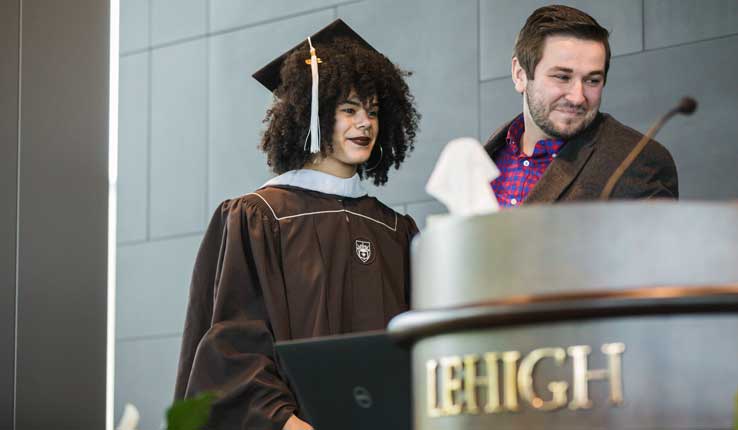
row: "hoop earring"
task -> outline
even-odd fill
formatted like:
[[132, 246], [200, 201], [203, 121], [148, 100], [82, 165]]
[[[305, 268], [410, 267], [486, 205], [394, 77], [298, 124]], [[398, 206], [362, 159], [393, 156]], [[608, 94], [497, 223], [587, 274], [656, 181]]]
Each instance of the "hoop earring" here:
[[377, 168], [381, 162], [382, 161], [383, 153], [383, 149], [381, 145], [379, 146], [380, 150], [380, 158], [375, 165], [370, 168], [365, 168], [365, 171], [369, 172]]

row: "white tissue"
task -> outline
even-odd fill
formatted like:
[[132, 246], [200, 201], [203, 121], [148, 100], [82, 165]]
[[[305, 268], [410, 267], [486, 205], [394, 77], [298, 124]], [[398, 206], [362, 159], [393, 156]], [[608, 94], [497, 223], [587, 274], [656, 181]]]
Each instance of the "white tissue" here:
[[140, 419], [140, 415], [136, 407], [131, 404], [125, 404], [123, 415], [116, 429], [117, 430], [136, 430]]
[[480, 143], [475, 138], [459, 138], [451, 141], [444, 148], [426, 185], [426, 192], [445, 204], [451, 214], [464, 216], [477, 215], [495, 212], [500, 209], [490, 183], [501, 174]]

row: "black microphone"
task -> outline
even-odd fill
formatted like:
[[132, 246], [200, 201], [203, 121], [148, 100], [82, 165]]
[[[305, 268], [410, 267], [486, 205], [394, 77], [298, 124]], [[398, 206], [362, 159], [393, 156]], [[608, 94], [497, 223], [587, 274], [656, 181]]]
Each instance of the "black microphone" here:
[[696, 111], [697, 103], [695, 99], [690, 97], [683, 97], [680, 101], [678, 105], [673, 108], [652, 125], [644, 136], [625, 158], [610, 177], [607, 182], [600, 196], [600, 200], [608, 200], [616, 184], [623, 174], [642, 151], [646, 145], [671, 117], [678, 113], [686, 115], [690, 115]]
[[697, 107], [697, 103], [695, 99], [690, 97], [683, 97], [680, 101], [678, 106], [676, 108], [677, 112], [687, 115], [690, 115], [696, 111]]

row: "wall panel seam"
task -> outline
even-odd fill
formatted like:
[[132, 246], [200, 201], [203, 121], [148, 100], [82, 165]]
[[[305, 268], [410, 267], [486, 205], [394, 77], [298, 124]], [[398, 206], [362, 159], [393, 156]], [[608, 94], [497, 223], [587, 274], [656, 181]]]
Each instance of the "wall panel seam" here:
[[642, 51], [622, 54], [617, 56], [613, 56], [613, 58], [622, 57], [626, 57], [665, 50], [669, 49], [685, 47], [702, 43], [708, 43], [714, 41], [721, 41], [721, 40], [733, 38], [738, 36], [738, 32], [704, 39], [695, 40], [652, 48], [645, 49]]
[[[644, 49], [640, 51], [624, 53], [623, 54], [613, 55], [612, 58], [616, 58], [629, 57], [646, 53], [656, 52], [662, 50], [683, 47], [703, 43], [728, 39], [738, 36], [738, 32], [734, 33], [703, 39], [689, 41], [675, 44], [656, 47], [656, 48]], [[480, 83], [483, 84], [510, 78], [506, 75], [504, 76], [494, 77], [481, 80]]]
[[149, 241], [151, 237], [151, 180], [152, 176], [151, 172], [152, 168], [152, 120], [153, 80], [153, 53], [151, 49], [153, 17], [153, 11], [152, 0], [147, 0], [148, 14], [147, 51], [147, 109], [146, 116], [147, 120], [146, 127], [146, 150], [147, 154], [146, 171], [146, 199], [145, 240]]
[[511, 77], [507, 75], [503, 76], [482, 79], [478, 82], [481, 84], [487, 83], [495, 81], [511, 79]]
[[19, 273], [20, 265], [20, 224], [21, 156], [22, 134], [22, 85], [23, 81], [22, 77], [23, 49], [23, 0], [18, 0], [18, 39], [17, 106], [16, 178], [16, 208], [15, 231], [15, 275], [14, 310], [13, 377], [12, 408], [12, 417], [13, 429], [16, 429], [17, 415], [17, 401], [16, 397], [18, 384], [17, 380], [18, 372], [18, 336], [20, 277]]
[[425, 200], [408, 201], [404, 202], [396, 203], [397, 205], [401, 204], [406, 206], [413, 205], [424, 204], [433, 203], [437, 203], [443, 205], [443, 203], [435, 199], [423, 199]]
[[481, 28], [482, 24], [481, 11], [481, 0], [477, 0], [476, 7], [477, 5], [477, 31], [476, 42], [477, 54], [476, 58], [477, 62], [477, 89], [476, 93], [477, 101], [477, 122], [478, 128], [476, 137], [481, 138], [482, 128], [482, 115], [481, 113], [482, 109], [481, 92], [482, 74], [481, 67], [482, 69], [481, 50]]
[[641, 26], [642, 34], [641, 47], [641, 51], [644, 51], [646, 48], [646, 26], [645, 1], [647, 0], [641, 0]]
[[145, 195], [146, 207], [145, 232], [144, 240], [148, 242], [151, 238], [151, 194], [152, 144], [152, 97], [153, 89], [152, 80], [153, 56], [150, 51], [147, 55], [147, 68], [146, 72], [147, 76], [147, 98], [146, 102], [147, 106], [146, 119], [146, 171], [145, 175], [146, 189], [146, 197]]
[[202, 34], [194, 36], [190, 36], [153, 45], [149, 41], [149, 46], [146, 48], [135, 49], [121, 53], [120, 57], [126, 57], [146, 52], [170, 47], [213, 37], [274, 23], [284, 20], [296, 18], [330, 10], [334, 10], [334, 17], [338, 17], [338, 7], [362, 2], [364, 0], [355, 0], [335, 5], [311, 9], [306, 11], [281, 16], [234, 27], [231, 27], [213, 32], [210, 31], [210, 18], [206, 24], [206, 32]]
[[[202, 35], [179, 39], [174, 41], [155, 45], [149, 47], [124, 52], [119, 56], [122, 58], [128, 57], [181, 44], [192, 42], [202, 39], [207, 39], [229, 33], [277, 22], [281, 20], [296, 18], [314, 13], [330, 10], [332, 8], [324, 8], [320, 9], [315, 9], [305, 13], [290, 15], [276, 19], [268, 20], [214, 32], [208, 32]], [[642, 48], [638, 51], [612, 55], [612, 58], [614, 58], [673, 47], [677, 47], [706, 41], [723, 39], [738, 35], [738, 32], [724, 34], [719, 36], [715, 36], [668, 45], [661, 46], [654, 48], [646, 48], [645, 29], [642, 29]], [[507, 77], [508, 76], [500, 76], [481, 79], [481, 72], [480, 74], [480, 83], [483, 83]], [[359, 0], [354, 2], [343, 4], [341, 6], [360, 2], [363, 0]], [[642, 18], [643, 24], [645, 26], [645, 17]], [[338, 7], [332, 7], [336, 10], [336, 18]], [[479, 66], [481, 68], [481, 61]]]
[[[334, 16], [337, 16], [337, 11], [339, 7], [360, 3], [365, 0], [353, 0], [334, 4], [334, 5], [315, 8], [303, 11], [262, 20], [242, 25], [223, 29], [215, 31], [210, 31], [209, 24], [206, 33], [201, 35], [184, 38], [160, 44], [150, 46], [149, 50], [153, 50], [167, 47], [178, 44], [190, 42], [201, 39], [213, 37], [270, 24], [282, 21], [306, 16], [317, 13], [334, 10]], [[123, 55], [131, 55], [145, 51], [143, 50], [131, 50]]]
[[196, 232], [179, 234], [175, 235], [158, 237], [154, 237], [147, 239], [139, 239], [135, 240], [123, 241], [118, 242], [117, 246], [119, 249], [129, 247], [141, 245], [150, 244], [175, 240], [197, 237], [201, 237], [204, 233], [204, 229]]
[[[210, 37], [207, 37], [205, 41], [205, 89], [206, 93], [205, 118], [205, 174], [204, 203], [203, 224], [207, 223], [209, 212], [210, 184], [211, 186], [210, 175], [211, 142], [210, 135], [211, 110], [210, 107], [211, 102], [210, 67], [211, 58]], [[210, 34], [210, 22], [209, 15], [211, 0], [206, 0], [206, 24], [206, 33]]]
[[165, 340], [174, 339], [178, 339], [182, 337], [183, 332], [177, 332], [173, 333], [162, 333], [149, 335], [131, 336], [123, 336], [116, 338], [116, 343], [127, 343], [141, 341]]

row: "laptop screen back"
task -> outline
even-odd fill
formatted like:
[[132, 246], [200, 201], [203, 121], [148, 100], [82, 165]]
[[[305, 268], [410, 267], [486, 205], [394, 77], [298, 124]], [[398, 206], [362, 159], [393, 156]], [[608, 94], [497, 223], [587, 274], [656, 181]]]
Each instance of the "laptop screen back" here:
[[394, 344], [384, 332], [370, 332], [368, 333], [326, 337], [276, 343], [276, 348], [279, 359], [289, 378], [308, 421], [317, 430], [376, 429], [411, 430], [411, 400], [410, 351]]

